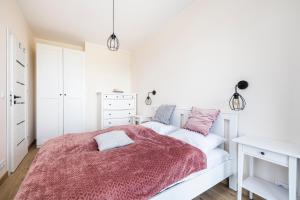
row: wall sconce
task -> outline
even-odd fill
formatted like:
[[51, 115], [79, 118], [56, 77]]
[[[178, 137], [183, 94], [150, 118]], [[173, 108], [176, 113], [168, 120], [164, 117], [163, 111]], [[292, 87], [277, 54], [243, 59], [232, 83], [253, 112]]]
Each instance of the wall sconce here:
[[246, 102], [244, 98], [237, 92], [238, 89], [243, 90], [247, 88], [248, 86], [248, 82], [243, 80], [241, 81], [239, 81], [237, 85], [235, 87], [235, 92], [230, 99], [229, 104], [231, 110], [238, 111], [244, 110], [245, 106], [246, 106]]
[[145, 104], [147, 105], [151, 105], [152, 103], [152, 99], [150, 98], [150, 94], [155, 95], [156, 95], [156, 91], [154, 89], [152, 92], [148, 92], [148, 96], [146, 97]]

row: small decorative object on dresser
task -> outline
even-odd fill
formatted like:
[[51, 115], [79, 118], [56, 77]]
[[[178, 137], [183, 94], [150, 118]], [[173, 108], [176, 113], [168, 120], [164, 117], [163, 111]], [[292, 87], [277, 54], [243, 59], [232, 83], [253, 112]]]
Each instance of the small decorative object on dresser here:
[[139, 125], [145, 122], [151, 121], [152, 117], [150, 116], [136, 115], [132, 117], [133, 119], [133, 124], [138, 125]]
[[108, 128], [108, 127], [121, 125], [125, 125], [132, 124], [132, 116], [136, 115], [136, 94], [130, 93], [103, 93], [99, 92], [98, 94], [97, 92], [98, 100], [97, 106], [98, 108], [98, 129]]
[[[238, 200], [242, 200], [242, 187], [250, 192], [249, 198], [253, 199], [252, 192], [266, 199], [281, 200], [297, 200], [297, 161], [300, 157], [300, 150], [298, 145], [290, 143], [278, 141], [279, 140], [266, 139], [243, 136], [232, 140], [238, 144]], [[253, 176], [253, 162], [254, 162], [253, 158], [259, 159], [274, 163], [288, 168], [289, 172], [289, 190], [277, 185], [259, 178]], [[245, 155], [250, 156], [249, 169], [249, 177], [243, 180], [244, 157]]]

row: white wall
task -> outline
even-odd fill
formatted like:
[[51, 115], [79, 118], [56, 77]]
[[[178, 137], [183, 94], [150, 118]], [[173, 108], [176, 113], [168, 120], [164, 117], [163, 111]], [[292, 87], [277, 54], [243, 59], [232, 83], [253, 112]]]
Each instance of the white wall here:
[[[25, 46], [27, 50], [28, 74], [28, 100], [27, 100], [29, 108], [28, 119], [28, 134], [29, 143], [33, 141], [34, 137], [33, 118], [34, 117], [33, 108], [34, 107], [33, 100], [34, 86], [33, 88], [34, 81], [33, 74], [34, 76], [33, 54], [34, 48], [33, 50], [32, 34], [15, 0], [1, 0], [0, 3], [0, 67], [0, 94], [6, 92], [6, 28], [8, 28]], [[6, 160], [6, 101], [6, 97], [0, 99], [0, 160]], [[6, 171], [6, 167], [0, 171], [0, 178]]]
[[97, 44], [87, 42], [85, 43], [86, 61], [86, 120], [86, 124], [87, 130], [97, 130], [97, 99], [96, 92], [112, 92], [113, 89], [120, 89], [126, 92], [131, 92], [130, 73], [130, 63], [131, 54], [126, 51], [120, 50], [116, 52], [109, 51], [106, 46], [97, 45]]
[[[138, 103], [139, 113], [147, 112], [148, 108], [142, 101], [146, 96], [147, 92], [156, 89], [158, 94], [153, 97], [153, 104], [171, 103], [183, 106], [187, 105], [208, 108], [219, 108], [224, 111], [229, 111], [228, 101], [234, 90], [234, 85], [240, 80], [246, 79], [250, 85], [248, 89], [241, 92], [247, 101], [247, 108], [239, 114], [240, 120], [239, 128], [240, 134], [252, 135], [290, 140], [294, 142], [299, 142], [300, 134], [291, 130], [291, 118], [294, 108], [289, 106], [292, 102], [290, 94], [293, 88], [292, 75], [299, 77], [299, 57], [295, 55], [296, 43], [299, 51], [299, 34], [298, 30], [299, 20], [300, 1], [294, 0], [268, 0], [262, 1], [258, 0], [246, 1], [231, 0], [227, 1], [215, 0], [197, 0], [188, 7], [175, 19], [153, 37], [142, 47], [134, 52], [132, 56], [132, 79], [133, 91], [137, 92], [141, 99]], [[287, 181], [282, 168], [258, 163], [259, 169], [256, 174], [272, 181]]]

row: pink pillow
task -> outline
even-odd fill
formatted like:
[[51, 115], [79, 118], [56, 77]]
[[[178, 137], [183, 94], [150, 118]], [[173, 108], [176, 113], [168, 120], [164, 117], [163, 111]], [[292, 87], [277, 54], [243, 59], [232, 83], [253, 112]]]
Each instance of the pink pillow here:
[[194, 107], [193, 107], [190, 115], [184, 127], [186, 129], [203, 134], [205, 136], [209, 134], [209, 131], [212, 126], [213, 123], [217, 118], [220, 112], [220, 110], [210, 109], [202, 109]]

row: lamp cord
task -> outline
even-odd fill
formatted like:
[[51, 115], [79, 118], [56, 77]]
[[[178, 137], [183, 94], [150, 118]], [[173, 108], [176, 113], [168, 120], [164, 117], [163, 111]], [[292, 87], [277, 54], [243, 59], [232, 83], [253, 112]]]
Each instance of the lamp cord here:
[[113, 0], [113, 34], [115, 34], [115, 0]]

